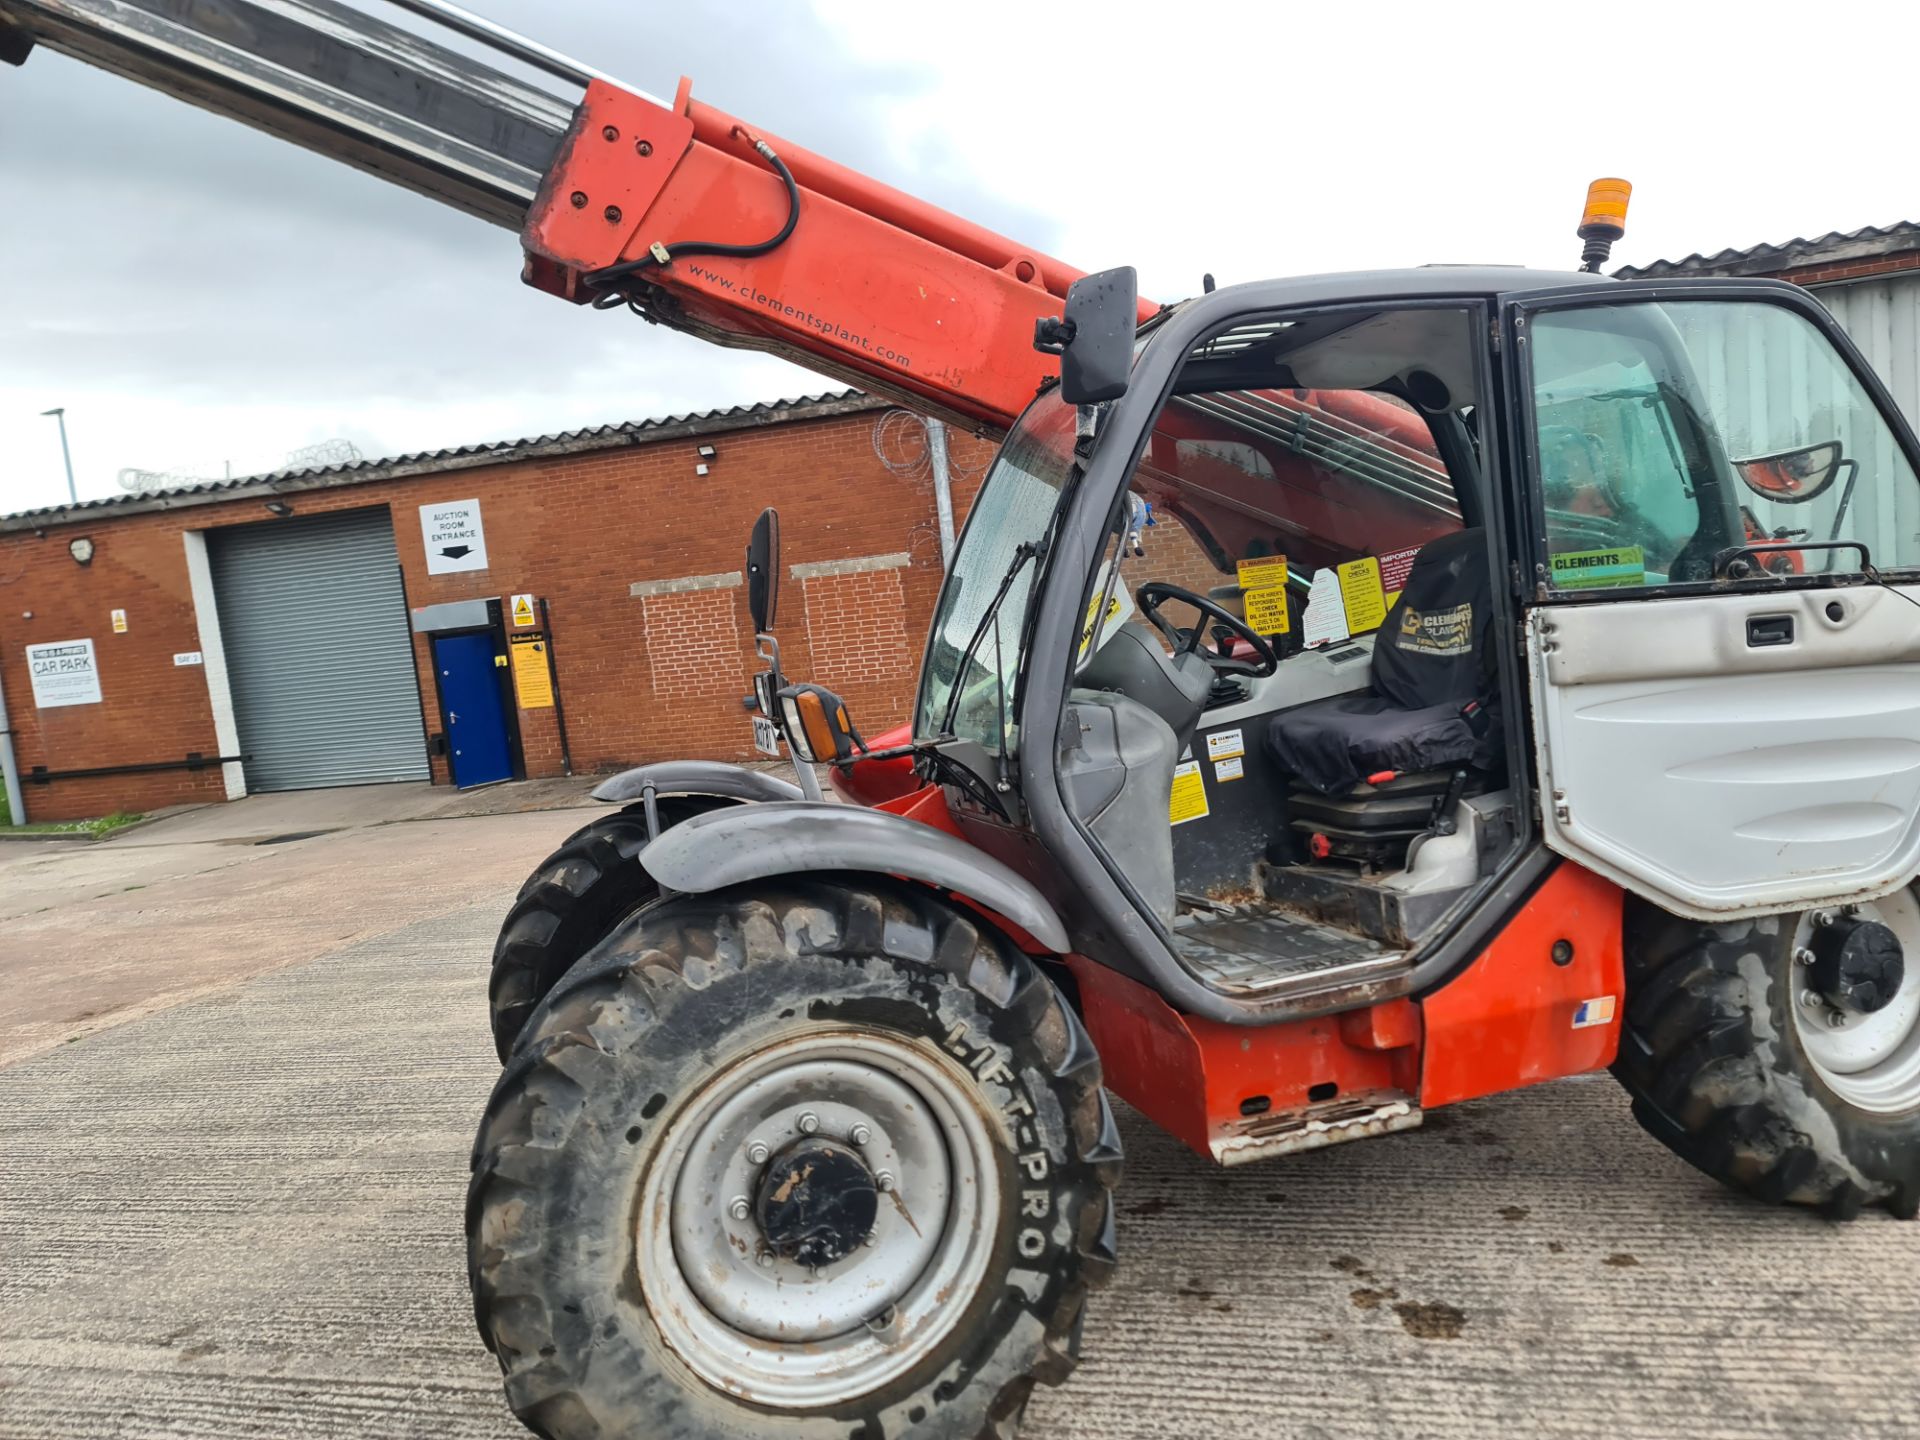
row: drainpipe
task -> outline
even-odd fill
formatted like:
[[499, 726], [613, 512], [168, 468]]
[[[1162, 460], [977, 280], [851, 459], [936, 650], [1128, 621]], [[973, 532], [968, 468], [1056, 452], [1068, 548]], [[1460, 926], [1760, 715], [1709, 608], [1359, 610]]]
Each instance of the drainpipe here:
[[5, 700], [4, 685], [0, 682], [0, 779], [4, 780], [5, 795], [12, 825], [22, 825], [28, 821], [20, 785], [17, 763], [12, 741], [12, 733]]
[[937, 507], [943, 570], [949, 567], [955, 540], [954, 518], [950, 482], [947, 431], [942, 421], [930, 416], [925, 418], [928, 452]]

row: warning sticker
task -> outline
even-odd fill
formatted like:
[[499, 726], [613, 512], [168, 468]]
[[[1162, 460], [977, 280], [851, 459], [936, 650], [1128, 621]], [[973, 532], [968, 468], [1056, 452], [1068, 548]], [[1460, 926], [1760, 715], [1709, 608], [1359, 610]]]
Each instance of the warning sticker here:
[[1380, 581], [1390, 606], [1393, 599], [1404, 586], [1420, 548], [1416, 546], [1384, 553], [1379, 556]]
[[110, 611], [110, 620], [113, 633], [126, 633], [128, 629], [127, 613], [124, 609], [116, 608]]
[[1553, 554], [1550, 558], [1551, 582], [1556, 589], [1577, 589], [1643, 585], [1645, 581], [1644, 552], [1640, 546]]
[[1173, 777], [1170, 801], [1170, 822], [1174, 825], [1205, 817], [1210, 813], [1202, 772], [1198, 760], [1188, 760], [1176, 766]]
[[554, 698], [546, 637], [542, 633], [510, 636], [510, 650], [518, 708], [526, 710], [554, 707]]
[[1361, 634], [1377, 629], [1384, 619], [1387, 607], [1382, 586], [1382, 571], [1380, 561], [1373, 557], [1366, 557], [1337, 566], [1346, 622], [1351, 634]]
[[533, 595], [528, 594], [516, 594], [511, 597], [511, 609], [513, 624], [517, 627], [526, 627], [534, 625], [536, 621], [536, 615]]
[[1217, 761], [1214, 766], [1215, 778], [1217, 782], [1225, 782], [1242, 778], [1244, 774], [1244, 762], [1242, 758], [1232, 758]]
[[1234, 728], [1216, 732], [1207, 736], [1206, 743], [1209, 758], [1216, 761], [1233, 757], [1244, 755], [1245, 749], [1242, 729]]
[[1099, 644], [1104, 644], [1115, 626], [1129, 618], [1133, 609], [1133, 601], [1123, 588], [1117, 588], [1108, 598], [1105, 613], [1096, 627], [1096, 617], [1104, 587], [1104, 581], [1101, 589], [1096, 591], [1089, 603], [1083, 622], [1079, 653], [1083, 657], [1094, 649], [1097, 627]]
[[1331, 570], [1322, 568], [1313, 576], [1303, 617], [1303, 644], [1312, 647], [1347, 639], [1350, 633], [1346, 624], [1338, 576]]
[[1608, 1024], [1616, 1017], [1616, 997], [1610, 995], [1582, 1001], [1576, 1008], [1572, 1021], [1572, 1029], [1590, 1028]]
[[1286, 597], [1288, 566], [1286, 556], [1259, 557], [1238, 562], [1237, 577], [1243, 592], [1243, 614], [1249, 628], [1262, 635], [1289, 634], [1290, 622]]

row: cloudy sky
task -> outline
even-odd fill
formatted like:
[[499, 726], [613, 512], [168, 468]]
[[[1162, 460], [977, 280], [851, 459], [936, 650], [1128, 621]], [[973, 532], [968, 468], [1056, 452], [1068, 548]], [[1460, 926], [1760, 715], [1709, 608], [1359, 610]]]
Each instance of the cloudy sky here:
[[[697, 97], [1086, 268], [1136, 263], [1145, 293], [1164, 300], [1193, 292], [1209, 269], [1225, 283], [1267, 275], [1440, 261], [1575, 264], [1573, 227], [1588, 179], [1618, 173], [1637, 185], [1623, 263], [1920, 218], [1920, 180], [1898, 137], [1911, 134], [1911, 46], [1891, 43], [1884, 7], [1838, 3], [1786, 6], [1676, 3], [1601, 9], [1570, 4], [1184, 4], [1172, 10], [1046, 3], [751, 0], [696, 6], [627, 0], [468, 0], [473, 8], [658, 95], [689, 73]], [[274, 467], [294, 448], [344, 436], [369, 457], [809, 392], [831, 383], [768, 357], [716, 349], [615, 313], [580, 311], [519, 285], [515, 237], [333, 163], [49, 53], [0, 70], [0, 513], [61, 501], [65, 488], [51, 406], [65, 405], [81, 496], [112, 494], [122, 466], [215, 476]]]

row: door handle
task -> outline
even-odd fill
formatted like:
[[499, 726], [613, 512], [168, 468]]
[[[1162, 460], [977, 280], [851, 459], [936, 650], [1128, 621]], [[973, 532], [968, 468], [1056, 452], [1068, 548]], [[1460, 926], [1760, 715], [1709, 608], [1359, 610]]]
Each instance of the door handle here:
[[1794, 638], [1794, 620], [1792, 615], [1768, 615], [1749, 617], [1746, 624], [1747, 646], [1756, 648], [1763, 647], [1790, 645]]

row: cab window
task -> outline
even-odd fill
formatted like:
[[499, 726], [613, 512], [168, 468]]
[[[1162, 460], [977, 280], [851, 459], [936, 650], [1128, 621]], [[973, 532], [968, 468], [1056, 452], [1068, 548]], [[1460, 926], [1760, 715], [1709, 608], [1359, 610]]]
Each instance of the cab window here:
[[1752, 543], [1769, 547], [1753, 557], [1756, 567], [1778, 575], [1855, 573], [1863, 567], [1859, 549], [1792, 548], [1791, 542], [1859, 541], [1881, 569], [1920, 565], [1920, 492], [1911, 466], [1865, 388], [1820, 328], [1786, 307], [1763, 302], [1696, 301], [1595, 306], [1541, 313], [1532, 325], [1531, 356], [1537, 477], [1544, 520], [1549, 585], [1559, 591], [1615, 590], [1710, 580], [1729, 550]]

